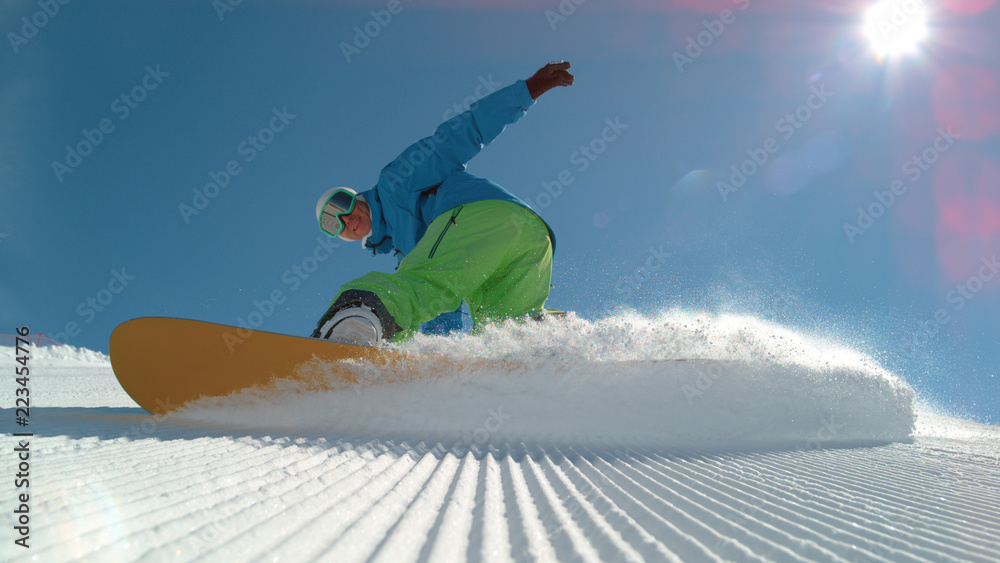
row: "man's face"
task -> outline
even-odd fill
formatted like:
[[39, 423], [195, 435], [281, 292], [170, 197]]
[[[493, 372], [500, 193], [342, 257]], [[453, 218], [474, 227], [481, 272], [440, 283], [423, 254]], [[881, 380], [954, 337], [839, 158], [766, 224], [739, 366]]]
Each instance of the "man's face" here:
[[358, 199], [354, 209], [350, 214], [341, 217], [345, 224], [345, 228], [340, 235], [342, 239], [350, 241], [358, 241], [371, 232], [371, 218], [370, 209], [367, 203]]

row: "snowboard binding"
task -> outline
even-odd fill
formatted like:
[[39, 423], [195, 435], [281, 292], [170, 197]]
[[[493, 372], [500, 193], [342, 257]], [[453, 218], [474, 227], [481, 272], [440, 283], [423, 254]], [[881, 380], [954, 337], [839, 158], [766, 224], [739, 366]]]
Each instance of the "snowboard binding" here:
[[388, 312], [381, 300], [376, 294], [368, 291], [351, 289], [341, 294], [320, 320], [316, 329], [310, 336], [340, 343], [371, 347], [378, 347], [384, 342], [391, 342], [396, 333], [402, 330]]

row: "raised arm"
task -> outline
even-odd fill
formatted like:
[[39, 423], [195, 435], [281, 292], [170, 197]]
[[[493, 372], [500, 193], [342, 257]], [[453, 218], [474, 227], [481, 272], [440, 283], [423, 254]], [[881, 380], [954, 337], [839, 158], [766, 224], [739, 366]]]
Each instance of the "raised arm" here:
[[392, 191], [402, 190], [409, 192], [426, 190], [441, 183], [452, 173], [463, 170], [468, 162], [502, 133], [506, 126], [520, 120], [539, 95], [554, 87], [572, 84], [572, 77], [566, 70], [570, 63], [560, 62], [547, 65], [526, 80], [520, 80], [479, 100], [467, 111], [441, 124], [432, 135], [414, 143], [381, 171], [378, 187]]

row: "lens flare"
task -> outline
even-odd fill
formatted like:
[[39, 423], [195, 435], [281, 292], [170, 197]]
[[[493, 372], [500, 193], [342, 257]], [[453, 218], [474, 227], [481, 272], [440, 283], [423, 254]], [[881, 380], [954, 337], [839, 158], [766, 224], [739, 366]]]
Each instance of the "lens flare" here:
[[881, 57], [915, 52], [927, 35], [927, 9], [925, 5], [926, 0], [881, 0], [868, 10], [865, 22], [865, 31], [875, 52]]

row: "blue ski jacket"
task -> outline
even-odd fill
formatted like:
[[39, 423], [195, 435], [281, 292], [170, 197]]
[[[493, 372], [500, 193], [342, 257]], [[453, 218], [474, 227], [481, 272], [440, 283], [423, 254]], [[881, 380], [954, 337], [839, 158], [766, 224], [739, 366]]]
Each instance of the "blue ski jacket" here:
[[[361, 193], [371, 209], [371, 232], [364, 245], [376, 254], [384, 254], [396, 250], [405, 255], [410, 252], [424, 235], [429, 224], [438, 216], [458, 206], [482, 200], [500, 200], [512, 202], [531, 210], [529, 205], [495, 183], [465, 172], [466, 164], [505, 129], [506, 125], [516, 123], [534, 103], [524, 80], [520, 80], [481, 99], [469, 110], [446, 121], [435, 130], [434, 134], [411, 145], [381, 171], [376, 187]], [[555, 237], [550, 226], [542, 220], [546, 226], [554, 249]]]

